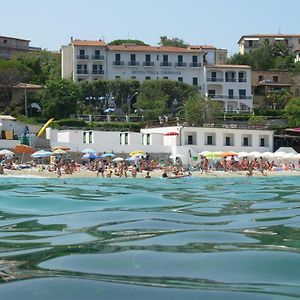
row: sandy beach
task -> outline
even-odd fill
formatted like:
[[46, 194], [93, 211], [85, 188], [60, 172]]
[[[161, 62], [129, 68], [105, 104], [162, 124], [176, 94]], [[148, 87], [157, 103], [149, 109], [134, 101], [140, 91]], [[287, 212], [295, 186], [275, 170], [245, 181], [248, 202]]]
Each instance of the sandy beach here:
[[[4, 170], [4, 175], [1, 177], [33, 177], [56, 178], [58, 177], [56, 172], [50, 172], [46, 170], [41, 170], [39, 167], [34, 169], [10, 170]], [[247, 171], [240, 171], [234, 172], [230, 171], [226, 172], [222, 171], [208, 171], [207, 173], [199, 171], [193, 171], [191, 177], [208, 178], [223, 178], [242, 177], [246, 177]], [[281, 171], [267, 171], [263, 174], [258, 171], [254, 171], [252, 177], [267, 177], [290, 176], [300, 176], [300, 170], [283, 170]], [[97, 178], [97, 171], [80, 170], [75, 172], [71, 175], [62, 173], [61, 178]], [[154, 170], [150, 172], [150, 178], [159, 178], [162, 174], [162, 170]], [[126, 177], [134, 179], [139, 178], [145, 178], [147, 171], [142, 172], [137, 172], [137, 178], [132, 178], [130, 174]], [[113, 175], [110, 179], [119, 178], [119, 177]], [[101, 179], [102, 178], [101, 174], [98, 178]], [[168, 175], [171, 177], [173, 175]]]

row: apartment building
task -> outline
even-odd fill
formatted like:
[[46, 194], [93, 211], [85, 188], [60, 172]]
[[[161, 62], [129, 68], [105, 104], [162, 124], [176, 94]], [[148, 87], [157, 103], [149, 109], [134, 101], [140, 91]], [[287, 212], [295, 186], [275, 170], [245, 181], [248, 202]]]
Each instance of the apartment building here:
[[32, 47], [29, 45], [30, 41], [31, 40], [17, 38], [4, 36], [0, 36], [0, 58], [7, 59], [11, 58], [12, 55], [16, 53], [28, 51], [33, 50], [41, 50], [41, 48], [36, 47]]
[[132, 79], [140, 81], [158, 79], [167, 79], [175, 81], [180, 81], [196, 87], [200, 93], [206, 96], [210, 96], [213, 100], [221, 102], [225, 111], [252, 111], [251, 82], [251, 68], [248, 66], [238, 66], [226, 65], [227, 51], [223, 49], [218, 49], [213, 46], [191, 46], [187, 48], [156, 46], [148, 46], [131, 44], [115, 45], [107, 45], [102, 40], [96, 41], [75, 40], [71, 39], [71, 44], [62, 47], [62, 77], [76, 82], [84, 80], [94, 80], [105, 79], [109, 80], [120, 79]]
[[258, 48], [266, 41], [271, 43], [273, 42], [280, 41], [285, 42], [292, 52], [300, 48], [300, 34], [255, 34], [253, 35], [244, 35], [240, 38], [238, 42], [239, 48], [239, 53], [242, 54], [248, 53]]

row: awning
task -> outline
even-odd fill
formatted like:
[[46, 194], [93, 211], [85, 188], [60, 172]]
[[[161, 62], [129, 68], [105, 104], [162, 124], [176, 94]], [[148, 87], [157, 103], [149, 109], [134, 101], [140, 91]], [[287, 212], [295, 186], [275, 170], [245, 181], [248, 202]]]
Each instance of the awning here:
[[260, 39], [258, 38], [253, 38], [255, 37], [251, 38], [252, 37], [248, 38], [244, 38], [244, 40], [250, 41], [248, 40], [257, 41]]

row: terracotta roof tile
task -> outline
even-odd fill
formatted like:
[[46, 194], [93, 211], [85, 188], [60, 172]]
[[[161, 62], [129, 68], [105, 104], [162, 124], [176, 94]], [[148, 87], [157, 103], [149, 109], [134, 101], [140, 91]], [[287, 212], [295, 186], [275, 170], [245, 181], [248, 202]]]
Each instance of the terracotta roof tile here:
[[83, 40], [74, 40], [73, 43], [73, 45], [78, 46], [106, 46], [106, 43], [104, 41], [98, 40], [100, 41]]

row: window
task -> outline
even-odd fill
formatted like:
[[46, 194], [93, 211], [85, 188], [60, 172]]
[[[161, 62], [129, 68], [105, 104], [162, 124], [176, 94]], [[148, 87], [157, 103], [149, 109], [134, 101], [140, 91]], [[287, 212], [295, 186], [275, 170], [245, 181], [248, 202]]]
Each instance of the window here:
[[95, 50], [95, 55], [96, 57], [100, 56], [100, 50]]
[[207, 143], [205, 144], [209, 145], [213, 145], [213, 137], [210, 135], [208, 135], [207, 138]]
[[217, 74], [216, 72], [211, 72], [211, 81], [216, 82]]
[[120, 61], [121, 59], [121, 54], [117, 53], [115, 55], [115, 61]]
[[278, 76], [273, 76], [273, 83], [278, 83]]
[[136, 76], [131, 76], [131, 79], [136, 79]]
[[215, 96], [216, 92], [215, 90], [208, 90], [208, 96], [211, 97]]
[[130, 60], [131, 62], [135, 62], [136, 60], [136, 55], [135, 54], [131, 54], [130, 56]]
[[251, 40], [250, 39], [248, 43], [249, 47], [252, 47], [253, 45], [253, 41]]
[[192, 81], [194, 86], [198, 86], [198, 78], [197, 77], [193, 77]]
[[163, 77], [163, 79], [168, 79], [168, 77]]
[[183, 82], [183, 77], [178, 77], [178, 81], [181, 82]]
[[230, 139], [231, 138], [227, 136], [226, 138], [225, 136], [225, 146], [231, 146]]
[[121, 76], [115, 76], [115, 79], [121, 79]]
[[259, 146], [262, 147], [267, 147], [269, 146], [268, 139], [269, 141], [269, 137], [266, 135], [263, 135], [259, 136]]
[[298, 39], [298, 44], [300, 44], [300, 39]]
[[244, 137], [243, 140], [243, 146], [249, 146], [249, 142], [248, 137]]
[[84, 56], [85, 54], [85, 50], [81, 49], [79, 51], [80, 56]]
[[239, 99], [246, 99], [246, 90], [244, 89], [239, 89]]
[[193, 136], [192, 135], [188, 135], [188, 142], [187, 140], [188, 145], [193, 145]]
[[263, 75], [259, 75], [258, 80], [259, 82], [264, 80], [264, 76]]
[[145, 56], [145, 60], [146, 62], [150, 62], [151, 61], [151, 57], [150, 54], [146, 54]]
[[239, 72], [238, 74], [239, 82], [246, 82], [245, 73], [243, 72]]
[[167, 63], [168, 61], [168, 55], [163, 55], [163, 62]]
[[150, 145], [151, 144], [150, 141], [150, 134], [143, 134], [142, 139], [142, 144], [145, 145]]
[[5, 38], [3, 42], [4, 42], [5, 45], [7, 42], [7, 40]]
[[265, 139], [264, 138], [260, 138], [260, 147], [265, 147]]
[[193, 63], [197, 63], [198, 61], [198, 57], [196, 56], [192, 56], [192, 61]]
[[121, 133], [120, 136], [120, 144], [123, 145], [128, 145], [128, 133]]
[[83, 143], [85, 143], [89, 144], [93, 143], [93, 132], [91, 131], [84, 131], [83, 134]]
[[146, 80], [151, 80], [151, 77], [150, 76], [146, 76], [145, 79]]
[[228, 92], [228, 97], [229, 99], [233, 99], [234, 94], [234, 90], [233, 89], [229, 89]]
[[251, 147], [252, 145], [252, 136], [250, 135], [242, 135], [242, 145], [240, 146]]
[[178, 55], [178, 63], [182, 63], [183, 61], [183, 55]]

